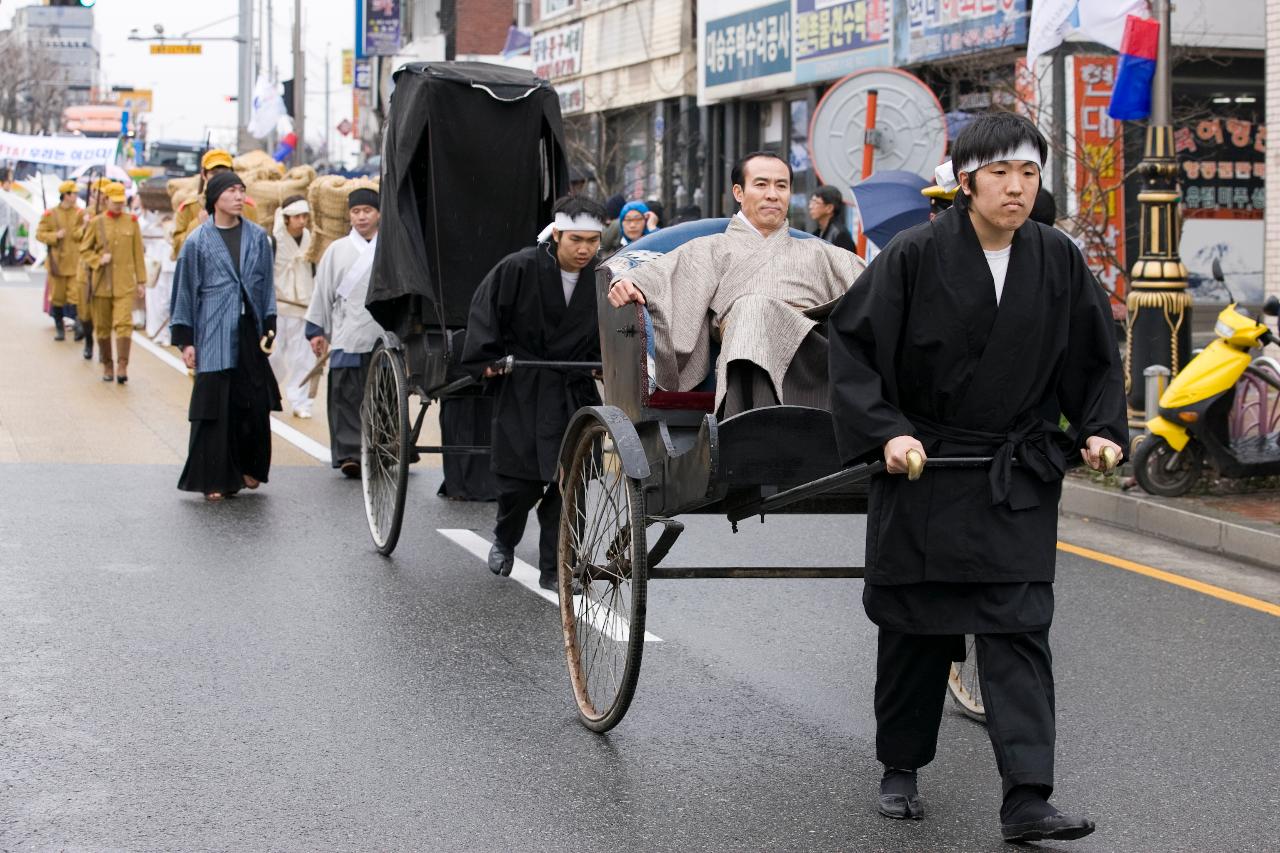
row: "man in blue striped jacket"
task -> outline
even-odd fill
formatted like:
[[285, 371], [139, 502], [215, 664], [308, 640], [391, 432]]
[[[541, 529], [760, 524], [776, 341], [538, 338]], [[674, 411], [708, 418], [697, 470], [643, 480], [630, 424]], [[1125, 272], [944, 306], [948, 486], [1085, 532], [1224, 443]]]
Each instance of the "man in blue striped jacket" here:
[[179, 489], [200, 492], [212, 502], [246, 488], [254, 489], [267, 480], [271, 457], [270, 410], [281, 410], [280, 395], [267, 358], [275, 334], [276, 318], [272, 250], [265, 230], [240, 216], [245, 203], [245, 184], [233, 171], [214, 174], [206, 188], [206, 208], [210, 216], [182, 245], [176, 268], [170, 308], [172, 342], [181, 350], [188, 369], [196, 372], [188, 418], [192, 424], [188, 459], [179, 481]]

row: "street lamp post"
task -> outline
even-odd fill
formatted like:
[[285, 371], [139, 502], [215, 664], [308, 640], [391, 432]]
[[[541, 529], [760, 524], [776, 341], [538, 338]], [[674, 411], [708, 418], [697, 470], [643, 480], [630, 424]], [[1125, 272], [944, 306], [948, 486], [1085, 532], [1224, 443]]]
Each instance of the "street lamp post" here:
[[1187, 291], [1187, 271], [1179, 255], [1181, 224], [1178, 170], [1171, 119], [1172, 106], [1170, 58], [1170, 0], [1153, 0], [1153, 14], [1160, 25], [1158, 52], [1152, 95], [1152, 109], [1146, 133], [1144, 156], [1138, 168], [1141, 184], [1138, 199], [1140, 206], [1140, 255], [1131, 270], [1125, 357], [1126, 387], [1131, 411], [1141, 412], [1145, 408], [1143, 371], [1151, 365], [1166, 365], [1174, 375], [1191, 357], [1191, 298]]

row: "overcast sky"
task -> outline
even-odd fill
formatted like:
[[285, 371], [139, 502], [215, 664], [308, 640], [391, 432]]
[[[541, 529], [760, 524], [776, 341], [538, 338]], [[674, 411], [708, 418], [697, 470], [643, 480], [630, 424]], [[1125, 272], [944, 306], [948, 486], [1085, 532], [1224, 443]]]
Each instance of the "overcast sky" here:
[[[150, 139], [203, 139], [207, 130], [212, 131], [214, 140], [225, 144], [234, 141], [236, 104], [225, 99], [237, 93], [237, 44], [233, 42], [205, 42], [202, 55], [151, 56], [148, 43], [128, 41], [129, 30], [137, 28], [140, 35], [154, 35], [153, 24], [161, 24], [170, 37], [229, 18], [197, 33], [204, 36], [234, 36], [237, 32], [238, 0], [98, 0], [93, 10], [102, 48], [102, 68], [106, 84], [154, 90], [154, 111], [150, 117]], [[303, 3], [303, 44], [307, 54], [307, 138], [314, 144], [323, 144], [324, 64], [327, 44], [332, 65], [331, 126], [351, 116], [351, 89], [341, 86], [340, 50], [353, 47], [355, 4], [349, 0], [312, 0]], [[292, 77], [291, 32], [294, 0], [272, 0], [274, 16], [274, 57], [279, 79]], [[16, 7], [32, 4], [23, 0], [0, 0], [0, 29], [8, 28]], [[263, 8], [268, 0], [257, 0]]]

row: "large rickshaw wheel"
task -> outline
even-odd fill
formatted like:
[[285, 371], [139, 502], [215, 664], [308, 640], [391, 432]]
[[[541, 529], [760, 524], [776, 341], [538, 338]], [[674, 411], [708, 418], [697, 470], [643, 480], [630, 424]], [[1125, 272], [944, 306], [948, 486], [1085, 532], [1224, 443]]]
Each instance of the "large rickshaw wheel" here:
[[979, 678], [975, 637], [971, 635], [965, 635], [966, 657], [963, 662], [953, 662], [948, 679], [948, 691], [954, 703], [963, 714], [980, 723], [985, 723], [986, 719]]
[[[633, 698], [642, 659], [647, 591], [647, 578], [644, 497], [638, 481], [626, 475], [606, 425], [592, 420], [578, 434], [564, 474], [559, 544], [559, 597], [568, 668], [582, 723], [596, 732], [606, 732], [622, 720]], [[571, 595], [575, 580], [581, 584], [581, 595]]]
[[410, 452], [410, 431], [407, 378], [401, 354], [380, 344], [372, 354], [361, 409], [361, 470], [364, 501], [369, 530], [377, 551], [389, 556], [397, 544], [404, 515]]

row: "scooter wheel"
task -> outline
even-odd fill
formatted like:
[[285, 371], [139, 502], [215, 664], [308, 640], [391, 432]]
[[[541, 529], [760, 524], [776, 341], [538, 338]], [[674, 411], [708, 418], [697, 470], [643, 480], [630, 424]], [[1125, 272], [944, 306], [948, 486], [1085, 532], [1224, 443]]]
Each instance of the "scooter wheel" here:
[[1203, 451], [1201, 445], [1192, 439], [1181, 451], [1175, 451], [1163, 437], [1150, 436], [1141, 442], [1133, 458], [1136, 479], [1141, 487], [1150, 494], [1167, 497], [1177, 497], [1186, 493], [1199, 481], [1203, 468]]

